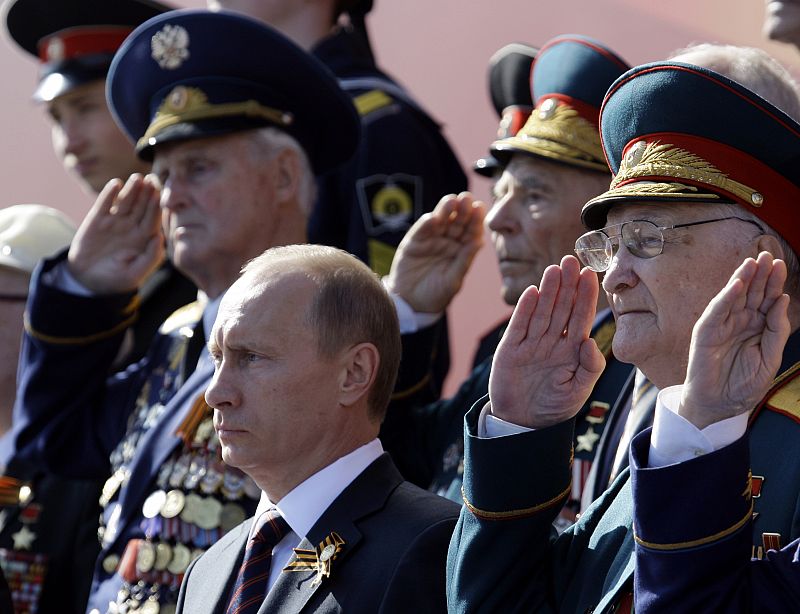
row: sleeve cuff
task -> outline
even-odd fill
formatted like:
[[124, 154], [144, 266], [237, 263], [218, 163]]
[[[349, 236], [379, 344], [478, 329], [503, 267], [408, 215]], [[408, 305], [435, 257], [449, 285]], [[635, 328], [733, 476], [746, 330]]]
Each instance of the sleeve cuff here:
[[[422, 329], [433, 325], [441, 319], [443, 313], [421, 313], [415, 312], [411, 306], [400, 296], [392, 292], [387, 289], [389, 296], [393, 300], [398, 317], [401, 335], [414, 333]], [[387, 284], [382, 280], [385, 289]]]
[[667, 387], [660, 391], [657, 399], [653, 431], [651, 441], [648, 467], [657, 468], [686, 461], [715, 451], [731, 444], [743, 436], [747, 427], [748, 414], [743, 414], [714, 423], [701, 430], [677, 413], [682, 392], [682, 385]]
[[513, 435], [532, 431], [533, 429], [515, 424], [501, 419], [495, 416], [490, 413], [490, 405], [488, 402], [481, 411], [478, 423], [478, 437], [483, 438], [493, 438]]
[[94, 293], [78, 281], [70, 272], [66, 261], [62, 261], [55, 265], [52, 269], [43, 272], [42, 277], [43, 283], [63, 292], [79, 296], [88, 297], [94, 296]]

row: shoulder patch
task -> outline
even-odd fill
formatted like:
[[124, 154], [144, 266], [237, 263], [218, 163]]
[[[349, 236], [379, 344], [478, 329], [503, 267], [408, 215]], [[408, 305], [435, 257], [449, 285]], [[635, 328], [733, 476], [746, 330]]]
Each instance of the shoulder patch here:
[[354, 98], [353, 102], [358, 112], [359, 116], [365, 116], [371, 113], [387, 106], [391, 104], [394, 100], [387, 94], [379, 89], [375, 89], [359, 95]]
[[205, 306], [203, 302], [197, 300], [179, 308], [170, 315], [162, 324], [159, 329], [159, 332], [166, 335], [174, 332], [185, 326], [194, 326], [202, 317], [203, 311]]
[[774, 387], [765, 404], [765, 408], [782, 414], [800, 423], [800, 362], [788, 370], [775, 389]]

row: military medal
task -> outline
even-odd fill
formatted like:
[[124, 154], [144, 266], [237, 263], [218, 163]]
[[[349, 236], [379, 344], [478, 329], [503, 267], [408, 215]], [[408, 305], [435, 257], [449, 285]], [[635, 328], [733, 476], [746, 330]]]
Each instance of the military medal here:
[[201, 491], [205, 494], [209, 495], [215, 493], [219, 488], [223, 481], [225, 469], [224, 465], [221, 461], [215, 460], [208, 464], [209, 465], [204, 476], [202, 478], [199, 485]]
[[246, 518], [246, 514], [243, 508], [237, 504], [233, 503], [227, 503], [222, 508], [220, 514], [220, 525], [223, 533], [226, 533], [243, 522]]
[[148, 496], [143, 505], [142, 511], [145, 518], [150, 519], [154, 518], [160, 514], [165, 505], [167, 497], [167, 493], [162, 490], [157, 490]]
[[289, 572], [316, 571], [316, 576], [311, 585], [313, 587], [321, 583], [323, 579], [330, 577], [332, 564], [336, 559], [346, 543], [337, 533], [333, 532], [322, 541], [316, 549], [311, 550], [294, 548], [295, 557], [282, 571]]
[[147, 573], [152, 570], [156, 559], [156, 550], [152, 543], [148, 541], [142, 540], [139, 544], [136, 561], [136, 569], [141, 573]]
[[164, 518], [171, 519], [179, 515], [183, 509], [185, 504], [185, 494], [179, 490], [171, 490], [166, 494], [166, 498], [163, 506], [161, 510], [161, 514]]
[[202, 502], [202, 498], [198, 495], [194, 493], [186, 494], [183, 510], [180, 516], [182, 521], [188, 523], [192, 524], [196, 522], [195, 520], [198, 508], [199, 508]]
[[208, 497], [203, 499], [200, 506], [196, 512], [195, 517], [195, 524], [202, 529], [209, 530], [216, 528], [220, 525], [220, 517], [222, 508], [222, 504], [214, 498]]
[[167, 567], [168, 571], [176, 575], [183, 574], [187, 569], [191, 559], [191, 552], [184, 544], [176, 544], [173, 549], [173, 557]]
[[172, 557], [172, 548], [167, 544], [163, 542], [158, 542], [155, 547], [155, 558], [153, 566], [155, 570], [160, 572], [166, 569]]

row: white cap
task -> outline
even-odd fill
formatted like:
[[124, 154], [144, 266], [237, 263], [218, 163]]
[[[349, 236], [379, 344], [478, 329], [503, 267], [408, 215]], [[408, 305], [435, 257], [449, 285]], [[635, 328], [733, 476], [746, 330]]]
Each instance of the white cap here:
[[0, 209], [0, 266], [5, 266], [31, 274], [40, 260], [52, 255], [69, 245], [76, 232], [74, 224], [61, 212], [52, 208], [35, 204], [22, 204]]

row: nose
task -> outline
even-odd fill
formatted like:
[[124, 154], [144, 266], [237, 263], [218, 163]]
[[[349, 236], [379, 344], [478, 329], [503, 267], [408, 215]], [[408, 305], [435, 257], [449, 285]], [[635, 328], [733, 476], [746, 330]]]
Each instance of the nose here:
[[241, 397], [235, 384], [230, 370], [223, 361], [217, 364], [211, 381], [205, 392], [205, 401], [211, 407], [218, 410], [230, 409], [239, 406]]
[[502, 197], [494, 201], [486, 217], [485, 222], [486, 227], [492, 232], [499, 233], [513, 233], [519, 231], [519, 224], [513, 213], [513, 198], [511, 194], [507, 194]]
[[80, 157], [87, 147], [88, 143], [85, 130], [81, 129], [80, 122], [66, 118], [53, 127], [52, 139], [56, 150], [60, 153], [61, 157], [69, 155]]
[[182, 183], [172, 176], [162, 183], [162, 187], [160, 200], [160, 204], [162, 211], [169, 212], [176, 212], [185, 208], [188, 204], [189, 200], [188, 193]]
[[620, 292], [621, 290], [635, 286], [638, 282], [638, 277], [634, 269], [636, 262], [640, 259], [632, 255], [622, 241], [617, 240], [615, 243], [616, 247], [608, 268], [605, 272], [602, 283], [603, 289], [606, 293], [610, 294]]

